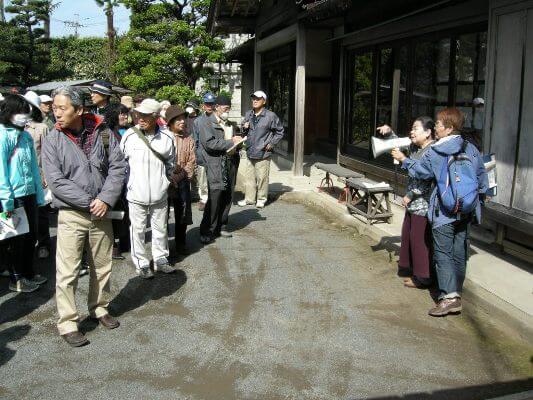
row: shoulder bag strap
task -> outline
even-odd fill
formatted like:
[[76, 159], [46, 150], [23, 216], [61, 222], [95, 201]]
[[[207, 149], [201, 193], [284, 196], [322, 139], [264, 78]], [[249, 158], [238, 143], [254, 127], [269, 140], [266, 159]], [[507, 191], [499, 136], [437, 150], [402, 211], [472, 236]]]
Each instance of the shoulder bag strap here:
[[145, 144], [160, 161], [164, 164], [166, 164], [166, 161], [164, 157], [159, 153], [155, 150], [153, 149], [148, 140], [145, 136], [138, 128], [134, 127], [133, 126], [133, 130], [136, 134]]

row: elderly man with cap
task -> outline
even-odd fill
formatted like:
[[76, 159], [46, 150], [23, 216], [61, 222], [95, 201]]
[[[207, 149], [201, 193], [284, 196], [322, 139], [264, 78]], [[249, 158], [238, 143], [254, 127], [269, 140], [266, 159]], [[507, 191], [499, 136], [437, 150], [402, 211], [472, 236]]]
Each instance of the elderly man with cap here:
[[257, 208], [263, 208], [267, 202], [270, 164], [270, 159], [274, 146], [283, 138], [284, 132], [283, 126], [276, 114], [265, 108], [267, 98], [266, 93], [260, 90], [255, 92], [251, 95], [252, 101], [252, 109], [244, 116], [242, 129], [243, 133], [247, 135], [247, 141], [246, 150], [247, 155], [245, 169], [245, 199], [238, 202], [239, 207], [255, 203]]
[[41, 95], [39, 96], [40, 102], [40, 109], [43, 115], [43, 123], [45, 123], [48, 127], [50, 131], [53, 128], [55, 123], [55, 119], [52, 110], [52, 103], [53, 99], [50, 96], [46, 95]]
[[123, 155], [113, 134], [106, 133], [110, 140], [107, 152], [102, 139], [103, 132], [108, 130], [101, 117], [93, 114], [83, 114], [83, 95], [79, 89], [67, 86], [56, 89], [53, 94], [53, 107], [57, 122], [55, 128], [44, 138], [41, 155], [45, 177], [53, 196], [52, 206], [59, 209], [58, 217], [56, 263], [56, 300], [59, 317], [57, 325], [60, 335], [72, 346], [81, 346], [88, 343], [86, 337], [78, 331], [79, 315], [76, 308], [75, 297], [83, 249], [87, 247], [90, 275], [88, 301], [89, 315], [99, 320], [102, 325], [109, 329], [118, 328], [119, 322], [108, 313], [113, 237], [112, 225], [107, 213], [115, 204], [120, 196], [126, 168]]
[[198, 187], [198, 194], [200, 198], [198, 206], [200, 211], [204, 210], [208, 197], [207, 177], [206, 173], [204, 160], [201, 158], [201, 154], [199, 150], [199, 131], [198, 124], [201, 118], [209, 118], [213, 113], [215, 105], [215, 97], [211, 92], [207, 92], [203, 97], [203, 102], [202, 107], [204, 114], [197, 118], [195, 120], [192, 125], [192, 134], [195, 141], [196, 155], [197, 166], [196, 173], [196, 179]]
[[233, 128], [227, 125], [228, 113], [231, 107], [231, 100], [224, 96], [218, 96], [216, 101], [215, 111], [210, 115], [198, 120], [197, 125], [199, 133], [199, 152], [206, 169], [208, 188], [208, 198], [200, 228], [201, 242], [205, 244], [209, 243], [219, 236], [231, 237], [231, 234], [225, 228], [228, 221], [229, 211], [231, 206], [233, 181], [232, 151], [235, 151], [235, 146], [242, 142], [243, 138], [233, 135]]
[[176, 106], [171, 106], [166, 110], [165, 117], [168, 124], [168, 131], [175, 137], [176, 155], [176, 161], [174, 170], [170, 179], [171, 183], [169, 187], [169, 198], [174, 210], [175, 224], [175, 237], [176, 253], [187, 256], [188, 252], [186, 245], [186, 232], [187, 226], [192, 224], [191, 195], [191, 187], [190, 183], [194, 173], [196, 164], [195, 147], [194, 141], [192, 137], [186, 130], [186, 126], [187, 112]]
[[96, 80], [89, 89], [91, 93], [91, 99], [96, 108], [95, 107], [94, 113], [103, 116], [107, 112], [112, 94], [112, 84], [108, 82], [101, 80]]
[[154, 277], [150, 267], [151, 262], [146, 251], [145, 235], [148, 220], [150, 220], [152, 235], [151, 252], [154, 270], [163, 273], [171, 273], [176, 271], [168, 262], [169, 251], [167, 226], [168, 222], [168, 186], [174, 169], [175, 159], [175, 151], [174, 138], [170, 132], [160, 129], [157, 123], [161, 107], [159, 102], [153, 99], [145, 99], [134, 110], [138, 124], [127, 130], [122, 139], [120, 145], [129, 166], [129, 174], [126, 197], [129, 205], [131, 245], [131, 257], [138, 274], [143, 278], [148, 279]]

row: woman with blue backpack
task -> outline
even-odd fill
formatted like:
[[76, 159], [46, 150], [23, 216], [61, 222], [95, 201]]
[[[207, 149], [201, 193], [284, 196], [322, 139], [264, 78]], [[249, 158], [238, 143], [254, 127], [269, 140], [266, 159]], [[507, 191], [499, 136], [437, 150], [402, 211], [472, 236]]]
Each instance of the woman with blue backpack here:
[[464, 121], [464, 114], [456, 108], [445, 108], [438, 113], [435, 125], [435, 130], [438, 141], [418, 160], [408, 158], [398, 149], [392, 150], [392, 156], [402, 163], [402, 168], [406, 169], [410, 177], [427, 180], [432, 178], [436, 183], [430, 198], [428, 216], [432, 229], [434, 258], [439, 289], [438, 303], [427, 313], [432, 316], [445, 316], [451, 313], [458, 313], [462, 311], [461, 296], [466, 270], [469, 229], [472, 222], [479, 223], [481, 219], [481, 203], [488, 188], [488, 181], [481, 155], [474, 145], [463, 139], [460, 134]]

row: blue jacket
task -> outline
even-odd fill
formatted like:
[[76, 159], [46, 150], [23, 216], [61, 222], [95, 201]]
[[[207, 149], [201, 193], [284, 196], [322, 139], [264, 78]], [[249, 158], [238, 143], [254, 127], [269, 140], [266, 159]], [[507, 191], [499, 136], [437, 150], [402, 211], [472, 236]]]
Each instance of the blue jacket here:
[[[458, 152], [461, 148], [463, 140], [459, 135], [454, 135], [447, 138], [441, 139], [430, 147], [419, 161], [408, 158], [402, 163], [402, 168], [407, 169], [409, 176], [414, 178], [427, 180], [432, 179], [436, 180], [440, 174], [443, 162], [447, 162], [449, 156]], [[459, 220], [462, 216], [455, 214], [449, 214], [443, 209], [438, 207], [439, 200], [436, 185], [431, 195], [429, 204], [428, 217], [433, 229], [443, 225], [449, 224]], [[480, 194], [485, 194], [488, 188], [488, 180], [481, 155], [474, 145], [469, 142], [466, 148], [466, 153], [470, 158], [477, 169], [478, 185]], [[477, 222], [481, 222], [481, 202], [479, 202], [475, 211]]]
[[265, 148], [269, 143], [273, 148], [284, 137], [284, 130], [283, 125], [275, 113], [264, 108], [261, 113], [256, 117], [253, 109], [247, 112], [242, 122], [244, 123], [249, 122], [249, 127], [247, 130], [243, 128], [243, 132], [247, 135], [246, 148], [248, 159], [266, 159], [270, 157], [273, 151], [266, 151]]
[[35, 194], [36, 196], [38, 205], [45, 205], [43, 189], [42, 189], [37, 157], [35, 151], [32, 137], [28, 132], [5, 126], [0, 123], [0, 199], [3, 211], [14, 211], [14, 199]]

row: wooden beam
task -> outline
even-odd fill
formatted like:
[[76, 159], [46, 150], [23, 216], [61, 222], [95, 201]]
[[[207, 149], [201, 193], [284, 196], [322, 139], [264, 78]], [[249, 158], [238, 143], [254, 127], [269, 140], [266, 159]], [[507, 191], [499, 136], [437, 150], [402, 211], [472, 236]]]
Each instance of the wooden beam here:
[[303, 23], [298, 23], [296, 39], [296, 69], [295, 92], [295, 106], [294, 151], [294, 155], [293, 176], [303, 176], [304, 141], [305, 131], [305, 109], [306, 71], [305, 67], [306, 63], [306, 31]]

